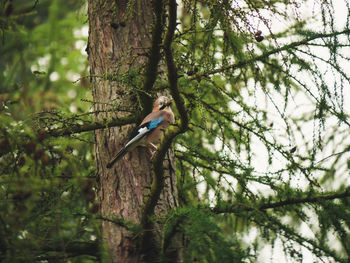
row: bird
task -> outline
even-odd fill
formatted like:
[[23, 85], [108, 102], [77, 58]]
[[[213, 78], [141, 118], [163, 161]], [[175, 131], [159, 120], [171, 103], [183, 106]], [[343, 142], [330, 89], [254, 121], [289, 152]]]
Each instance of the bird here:
[[156, 99], [154, 103], [152, 112], [146, 116], [138, 127], [131, 135], [127, 142], [120, 150], [112, 160], [107, 164], [106, 168], [112, 168], [114, 164], [118, 161], [128, 152], [129, 152], [138, 146], [143, 146], [147, 147], [151, 146], [155, 150], [157, 149], [157, 145], [162, 137], [164, 132], [169, 126], [171, 124], [175, 122], [174, 112], [173, 114], [171, 107], [172, 102], [170, 98], [166, 96], [161, 96]]

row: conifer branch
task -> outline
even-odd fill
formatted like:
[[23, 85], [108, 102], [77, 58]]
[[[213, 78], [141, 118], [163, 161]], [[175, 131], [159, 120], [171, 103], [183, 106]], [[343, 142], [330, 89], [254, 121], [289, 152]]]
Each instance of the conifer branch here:
[[293, 228], [281, 223], [281, 222], [274, 217], [264, 212], [264, 216], [268, 219], [267, 227], [276, 233], [280, 232], [280, 234], [289, 239], [293, 240], [302, 246], [311, 251], [316, 255], [322, 256], [325, 255], [334, 259], [338, 262], [342, 262], [343, 263], [348, 262], [337, 255], [337, 253], [332, 249], [328, 247], [323, 243], [317, 242], [309, 238], [307, 238], [296, 232]]
[[245, 60], [239, 61], [233, 64], [226, 66], [213, 70], [197, 74], [189, 78], [191, 80], [200, 80], [201, 78], [220, 73], [230, 70], [235, 70], [235, 69], [244, 67], [257, 61], [262, 61], [272, 55], [291, 49], [301, 46], [306, 45], [310, 42], [316, 39], [324, 38], [335, 37], [339, 35], [346, 35], [350, 34], [350, 29], [346, 29], [342, 31], [338, 31], [326, 34], [318, 33], [320, 34], [314, 34], [311, 36], [302, 40], [293, 42], [267, 52], [263, 53], [262, 55], [258, 56]]
[[[121, 118], [115, 119], [115, 118], [102, 121], [96, 121], [88, 123], [81, 124], [74, 124], [76, 125], [69, 124], [69, 125], [57, 128], [49, 128], [45, 133], [45, 138], [67, 136], [74, 134], [92, 131], [100, 129], [103, 129], [131, 124], [136, 123], [140, 116], [141, 115], [134, 113], [136, 114]], [[11, 148], [3, 149], [0, 153], [0, 157], [10, 152]], [[24, 145], [19, 145], [20, 149], [24, 147]], [[40, 129], [36, 132], [40, 133]]]
[[102, 216], [97, 216], [96, 219], [98, 219], [115, 224], [116, 225], [125, 228], [127, 230], [131, 231], [131, 230], [136, 228], [136, 225], [133, 223], [132, 222], [120, 217], [121, 218], [116, 217], [110, 218], [100, 215]]
[[[88, 255], [97, 257], [99, 253], [99, 242], [93, 241], [95, 242], [73, 242], [66, 240], [68, 241], [61, 243], [63, 242], [52, 243], [45, 246], [41, 247], [41, 254], [45, 254], [51, 252], [56, 252], [60, 253], [65, 252], [63, 253], [69, 254], [64, 256], [64, 258], [84, 255]], [[48, 255], [40, 255], [39, 254], [38, 259], [39, 260], [57, 259], [57, 255], [50, 256]], [[34, 246], [32, 250], [35, 250]]]
[[214, 213], [218, 214], [223, 213], [235, 213], [239, 211], [243, 211], [264, 210], [278, 208], [286, 206], [291, 205], [305, 204], [316, 203], [329, 200], [349, 198], [350, 196], [350, 187], [344, 191], [335, 192], [326, 194], [321, 194], [313, 196], [310, 196], [302, 198], [292, 198], [277, 202], [271, 203], [261, 204], [256, 207], [245, 205], [245, 206], [238, 204], [234, 204], [222, 202], [212, 209], [211, 209]]
[[320, 195], [298, 199], [297, 198], [289, 199], [282, 201], [274, 203], [264, 204], [259, 207], [259, 210], [264, 210], [274, 208], [282, 207], [288, 205], [294, 205], [306, 203], [317, 203], [321, 201], [332, 200], [337, 199], [341, 199], [350, 197], [350, 189], [348, 189], [344, 191], [344, 192]]
[[90, 123], [80, 124], [73, 125], [56, 128], [50, 129], [46, 132], [50, 135], [54, 137], [64, 136], [71, 135], [77, 133], [79, 133], [101, 129], [109, 128], [119, 126], [121, 126], [134, 123], [139, 119], [139, 116], [134, 114], [123, 118], [118, 118], [108, 119], [101, 121], [95, 121]]
[[[121, 217], [107, 217], [100, 214], [98, 215], [96, 215], [95, 218], [96, 219], [112, 223], [118, 226], [125, 228], [127, 230], [136, 232], [139, 228], [139, 225], [130, 220], [125, 219]], [[78, 213], [74, 215], [81, 216], [83, 216], [89, 218], [93, 217], [88, 213]]]

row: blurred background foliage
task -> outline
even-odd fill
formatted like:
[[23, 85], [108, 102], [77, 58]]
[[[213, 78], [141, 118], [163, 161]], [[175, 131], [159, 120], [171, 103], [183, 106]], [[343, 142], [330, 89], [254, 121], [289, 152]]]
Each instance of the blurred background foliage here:
[[[85, 51], [88, 33], [88, 28], [85, 1], [67, 0], [39, 1], [14, 0], [16, 1], [1, 1], [0, 8], [0, 145], [0, 262], [30, 262], [44, 260], [63, 260], [81, 249], [81, 242], [90, 242], [97, 238], [98, 229], [85, 215], [90, 211], [96, 212], [94, 183], [92, 134], [83, 134], [68, 138], [49, 138], [45, 129], [47, 122], [53, 125], [61, 120], [78, 116], [89, 112], [91, 104], [82, 100], [92, 100], [88, 81], [85, 77], [88, 73], [87, 55]], [[76, 251], [70, 251], [66, 244], [76, 245]], [[97, 249], [92, 245], [91, 254]]]

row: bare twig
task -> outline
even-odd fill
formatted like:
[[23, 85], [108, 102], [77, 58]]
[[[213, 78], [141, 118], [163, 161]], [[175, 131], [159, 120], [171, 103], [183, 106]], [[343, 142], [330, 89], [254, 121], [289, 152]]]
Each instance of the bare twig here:
[[79, 133], [96, 130], [101, 129], [108, 128], [125, 125], [135, 123], [139, 116], [131, 115], [123, 118], [113, 119], [109, 119], [102, 121], [97, 121], [80, 125], [79, 124], [53, 129], [48, 130], [48, 134], [55, 137], [71, 135], [72, 134]]

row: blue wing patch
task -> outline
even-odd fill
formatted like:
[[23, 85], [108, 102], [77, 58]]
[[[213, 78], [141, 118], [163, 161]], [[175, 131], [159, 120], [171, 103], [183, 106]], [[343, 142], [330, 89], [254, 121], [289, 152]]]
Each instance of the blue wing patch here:
[[164, 118], [162, 116], [158, 118], [149, 122], [147, 128], [150, 130], [154, 129], [162, 122]]
[[142, 140], [142, 138], [148, 135], [153, 129], [157, 128], [160, 123], [164, 120], [163, 116], [160, 117], [149, 122], [145, 123], [141, 126], [139, 126], [137, 130], [133, 132], [133, 133], [130, 137], [128, 142], [125, 146], [125, 148], [133, 144], [133, 143], [137, 143], [138, 141]]

